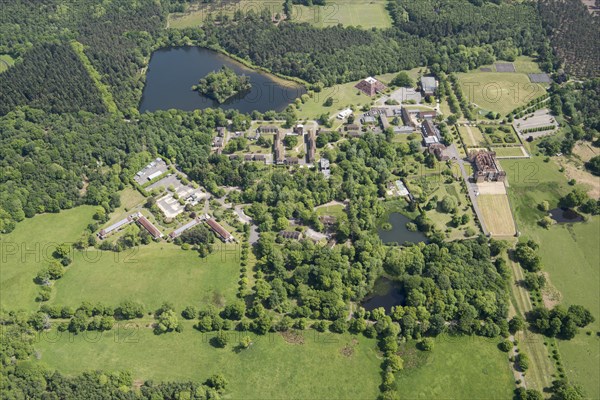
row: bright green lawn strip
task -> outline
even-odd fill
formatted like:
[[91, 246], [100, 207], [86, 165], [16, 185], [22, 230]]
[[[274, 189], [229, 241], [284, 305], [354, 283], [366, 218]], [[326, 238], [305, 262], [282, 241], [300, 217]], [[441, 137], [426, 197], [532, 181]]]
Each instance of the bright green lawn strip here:
[[492, 151], [496, 152], [497, 157], [523, 157], [524, 155], [522, 149], [519, 145], [518, 147], [496, 147], [492, 148]]
[[33, 281], [39, 270], [52, 260], [52, 253], [57, 245], [64, 242], [74, 242], [78, 240], [88, 224], [92, 222], [95, 207], [89, 206], [82, 206], [55, 214], [45, 214], [36, 216], [18, 223], [14, 231], [7, 235], [0, 235], [0, 304], [3, 308], [11, 310], [22, 309], [37, 309], [38, 305], [35, 301], [38, 291], [38, 287]]
[[4, 54], [0, 54], [0, 73], [1, 73], [5, 71], [14, 64], [14, 60], [11, 56]]
[[338, 217], [345, 215], [344, 209], [344, 205], [332, 205], [330, 206], [317, 208], [317, 215], [321, 216], [324, 215], [328, 215]]
[[64, 277], [55, 284], [56, 295], [52, 302], [61, 305], [77, 306], [83, 301], [100, 302], [115, 306], [124, 300], [131, 299], [140, 302], [150, 309], [158, 308], [163, 302], [171, 302], [179, 311], [189, 305], [204, 305], [213, 304], [221, 306], [235, 299], [239, 269], [239, 250], [235, 245], [221, 246], [220, 242], [215, 244], [216, 251], [204, 260], [193, 250], [185, 251], [172, 244], [161, 242], [119, 253], [99, 251], [94, 249], [75, 253], [75, 258]]
[[[379, 392], [381, 358], [378, 358], [375, 339], [367, 339], [361, 336], [325, 334], [315, 335], [314, 331], [304, 331], [304, 344], [289, 344], [278, 334], [257, 337], [253, 334], [254, 343], [250, 348], [237, 353], [233, 348], [239, 341], [239, 333], [232, 332], [231, 343], [226, 349], [216, 349], [208, 343], [210, 335], [204, 335], [192, 328], [192, 322], [184, 322], [184, 332], [155, 336], [150, 328], [124, 329], [107, 332], [97, 341], [87, 340], [81, 335], [71, 339], [65, 334], [57, 341], [41, 340], [35, 347], [41, 351], [41, 361], [64, 373], [71, 374], [94, 369], [117, 370], [131, 370], [135, 379], [174, 380], [190, 380], [201, 382], [213, 374], [222, 373], [228, 381], [228, 397], [234, 399], [278, 399], [285, 398], [308, 399], [374, 399]], [[353, 350], [350, 356], [343, 355], [341, 350], [347, 346]]]
[[486, 339], [479, 337], [459, 337], [441, 336], [435, 340], [434, 350], [430, 354], [415, 349], [414, 341], [402, 346], [402, 356], [405, 361], [405, 368], [397, 374], [397, 385], [400, 396], [405, 399], [510, 399], [514, 388], [514, 381], [509, 366], [507, 354], [500, 351], [497, 347], [498, 339]]

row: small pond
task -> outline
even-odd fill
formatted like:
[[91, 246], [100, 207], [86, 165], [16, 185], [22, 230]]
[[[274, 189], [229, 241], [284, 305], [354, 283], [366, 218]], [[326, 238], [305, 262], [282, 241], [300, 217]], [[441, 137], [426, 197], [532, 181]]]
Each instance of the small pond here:
[[400, 213], [391, 213], [388, 220], [392, 227], [392, 229], [388, 231], [380, 228], [378, 232], [380, 238], [384, 243], [389, 244], [396, 243], [401, 245], [407, 242], [411, 243], [428, 242], [427, 236], [423, 233], [418, 231], [411, 231], [407, 229], [406, 224], [412, 222], [411, 219]]
[[361, 304], [367, 311], [371, 311], [382, 306], [385, 310], [388, 314], [393, 306], [403, 305], [405, 300], [404, 296], [400, 291], [400, 286], [396, 282], [384, 277], [379, 277], [375, 283], [373, 293], [366, 297]]
[[567, 223], [580, 222], [584, 221], [584, 217], [580, 214], [574, 210], [567, 208], [557, 208], [549, 211], [550, 217], [558, 223]]
[[[188, 111], [210, 108], [236, 109], [245, 114], [254, 111], [265, 112], [270, 110], [282, 111], [292, 102], [307, 91], [302, 85], [281, 79], [275, 76], [248, 68], [233, 59], [215, 51], [198, 47], [176, 47], [162, 49], [155, 51], [150, 60], [146, 77], [146, 82], [139, 108], [139, 112], [174, 109]], [[232, 69], [239, 74], [244, 74], [249, 77], [252, 87], [249, 91], [236, 95], [222, 104], [192, 90], [192, 86], [198, 84], [199, 80], [211, 72], [219, 69], [224, 65]]]

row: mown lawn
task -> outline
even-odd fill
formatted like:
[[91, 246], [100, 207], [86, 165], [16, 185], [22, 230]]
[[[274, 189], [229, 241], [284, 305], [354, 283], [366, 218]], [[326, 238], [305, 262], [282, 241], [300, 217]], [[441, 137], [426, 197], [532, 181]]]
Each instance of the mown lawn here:
[[319, 28], [339, 25], [361, 27], [366, 29], [375, 28], [388, 28], [392, 26], [392, 21], [390, 16], [386, 9], [386, 0], [373, 0], [369, 1], [359, 0], [345, 0], [342, 2], [330, 2], [325, 6], [303, 6], [299, 5], [295, 6], [292, 21], [299, 22], [307, 22]]
[[330, 206], [320, 207], [316, 209], [317, 215], [321, 216], [326, 215], [337, 217], [341, 217], [341, 216], [345, 215], [344, 209], [344, 205], [328, 205]]
[[[585, 388], [587, 396], [594, 398], [600, 398], [600, 390], [597, 381], [600, 371], [600, 339], [595, 333], [600, 330], [600, 305], [597, 300], [600, 289], [600, 247], [598, 241], [600, 230], [600, 217], [596, 216], [585, 222], [555, 225], [547, 230], [537, 225], [537, 221], [545, 214], [535, 207], [543, 200], [549, 201], [551, 207], [556, 207], [559, 198], [574, 188], [568, 185], [564, 176], [553, 161], [546, 163], [538, 156], [528, 160], [504, 160], [500, 162], [508, 173], [510, 186], [508, 190], [520, 230], [524, 238], [532, 238], [539, 244], [543, 270], [549, 273], [551, 282], [562, 295], [562, 305], [581, 304], [588, 308], [596, 318], [596, 322], [585, 328], [571, 341], [559, 341], [559, 349], [568, 377]], [[586, 331], [593, 331], [591, 336], [586, 335]]]
[[206, 2], [200, 1], [191, 3], [185, 12], [181, 13], [173, 13], [169, 14], [167, 23], [168, 27], [178, 29], [202, 26], [210, 16], [213, 20], [221, 14], [232, 18], [235, 12], [239, 10], [245, 14], [251, 10], [258, 13], [265, 8], [269, 9], [272, 15], [283, 12], [283, 2], [272, 0], [263, 0], [259, 1], [251, 0], [225, 0], [217, 2]]
[[189, 305], [213, 304], [223, 306], [235, 298], [240, 265], [239, 260], [239, 245], [222, 246], [220, 242], [215, 243], [215, 252], [205, 259], [200, 258], [194, 250], [185, 251], [170, 243], [160, 242], [119, 253], [101, 251], [93, 249], [83, 252], [76, 252], [74, 260], [67, 272], [55, 285], [56, 295], [50, 302], [61, 305], [77, 306], [83, 301], [100, 302], [115, 306], [124, 300], [131, 299], [140, 302], [150, 309], [155, 309], [166, 301], [172, 303], [178, 311]]
[[92, 369], [119, 370], [131, 370], [135, 379], [174, 380], [190, 380], [201, 382], [213, 374], [222, 373], [229, 382], [226, 397], [233, 399], [280, 399], [284, 398], [307, 399], [375, 399], [379, 392], [381, 359], [377, 355], [376, 340], [352, 335], [317, 334], [313, 331], [305, 331], [300, 339], [304, 343], [290, 343], [277, 333], [260, 336], [250, 335], [254, 342], [250, 348], [237, 352], [234, 348], [240, 340], [240, 332], [230, 332], [230, 344], [224, 349], [215, 348], [209, 342], [211, 335], [204, 335], [192, 328], [192, 323], [186, 320], [184, 332], [155, 336], [150, 328], [133, 326], [117, 328], [92, 340], [91, 337], [62, 335], [58, 339], [48, 340], [41, 338], [34, 347], [41, 352], [41, 362], [69, 375]]
[[514, 379], [508, 363], [508, 356], [497, 348], [498, 339], [487, 339], [473, 336], [459, 337], [441, 336], [435, 340], [433, 352], [423, 352], [415, 348], [415, 343], [411, 342], [401, 347], [401, 356], [404, 360], [404, 369], [398, 373], [396, 381], [400, 398], [411, 399], [511, 399], [514, 386]]
[[0, 73], [4, 72], [5, 71], [14, 64], [14, 60], [11, 56], [3, 54], [0, 54]]
[[482, 72], [478, 69], [465, 73], [461, 73], [457, 74], [463, 92], [467, 97], [470, 102], [474, 103], [481, 108], [489, 111], [498, 112], [503, 116], [514, 109], [527, 103], [533, 99], [543, 95], [547, 92], [542, 85], [531, 83], [526, 73], [539, 72], [539, 68], [536, 70], [534, 62], [527, 58], [520, 58], [514, 63], [517, 71], [514, 73]]
[[498, 157], [521, 157], [525, 156], [522, 146], [517, 146], [515, 147], [495, 147], [491, 149], [491, 150], [495, 152]]
[[[359, 108], [363, 105], [371, 103], [372, 99], [354, 87], [358, 81], [336, 85], [324, 89], [319, 93], [317, 93], [305, 103], [300, 105], [297, 113], [301, 119], [317, 119], [323, 112], [335, 117], [340, 111], [353, 105]], [[333, 98], [333, 106], [323, 106], [324, 103], [328, 97]]]
[[52, 254], [57, 245], [66, 242], [74, 242], [78, 240], [88, 224], [92, 222], [92, 217], [96, 207], [82, 206], [55, 214], [45, 214], [36, 216], [18, 223], [14, 231], [6, 235], [0, 235], [0, 305], [7, 310], [26, 309], [35, 309], [39, 306], [35, 301], [38, 291], [38, 287], [33, 280], [40, 269], [53, 260]]
[[508, 198], [506, 194], [497, 194], [491, 195], [485, 194], [477, 197], [477, 201], [480, 208], [485, 225], [492, 236], [514, 236], [516, 231], [510, 206]]
[[114, 223], [132, 214], [133, 212], [132, 210], [134, 207], [143, 203], [145, 199], [137, 190], [130, 187], [126, 187], [120, 194], [121, 206], [116, 209], [111, 214], [110, 219], [102, 226], [109, 226]]

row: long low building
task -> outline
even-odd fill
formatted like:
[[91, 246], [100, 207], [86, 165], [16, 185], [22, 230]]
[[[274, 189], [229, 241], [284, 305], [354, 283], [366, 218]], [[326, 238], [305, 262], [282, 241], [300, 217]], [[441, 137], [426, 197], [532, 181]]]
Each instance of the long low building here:
[[128, 225], [134, 222], [134, 216], [128, 216], [128, 217], [121, 220], [111, 225], [110, 226], [99, 231], [98, 235], [100, 239], [104, 239], [110, 234], [118, 230], [123, 227]]
[[220, 239], [225, 242], [229, 242], [234, 241], [234, 237], [213, 218], [207, 218], [205, 222], [207, 223], [207, 224]]
[[163, 235], [158, 228], [155, 227], [147, 218], [142, 215], [137, 218], [137, 223], [147, 230], [150, 235], [155, 239], [159, 239], [163, 237]]
[[198, 217], [170, 233], [169, 236], [172, 240], [178, 237], [186, 231], [201, 223], [204, 219], [204, 217]]

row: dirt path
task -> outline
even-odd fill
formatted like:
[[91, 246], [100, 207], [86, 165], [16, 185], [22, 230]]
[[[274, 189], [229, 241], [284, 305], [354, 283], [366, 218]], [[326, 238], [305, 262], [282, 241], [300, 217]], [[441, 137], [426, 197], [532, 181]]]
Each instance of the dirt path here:
[[[524, 377], [522, 373], [513, 369], [516, 377], [519, 376], [525, 387], [532, 388], [542, 391], [546, 387], [551, 386], [554, 367], [548, 356], [548, 351], [544, 344], [544, 340], [550, 340], [539, 334], [528, 331], [517, 333], [516, 338], [519, 342], [519, 347], [522, 352], [527, 354], [531, 360], [531, 365]], [[512, 269], [514, 279], [512, 283], [511, 288], [513, 294], [514, 306], [517, 313], [523, 316], [533, 308], [528, 291], [516, 283], [524, 279], [524, 273], [521, 267], [515, 261], [507, 260]], [[510, 341], [515, 341], [511, 335]], [[511, 352], [515, 354], [516, 347]]]

